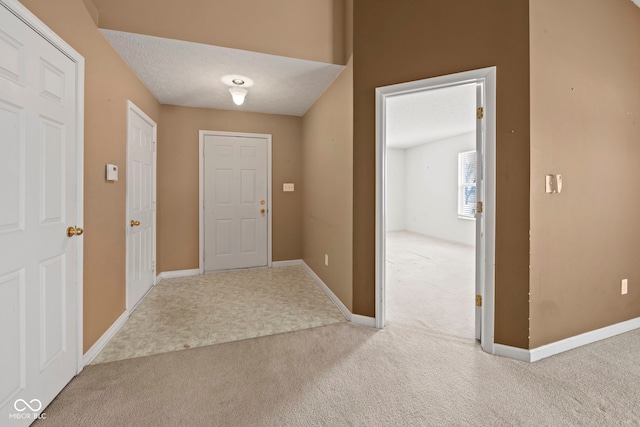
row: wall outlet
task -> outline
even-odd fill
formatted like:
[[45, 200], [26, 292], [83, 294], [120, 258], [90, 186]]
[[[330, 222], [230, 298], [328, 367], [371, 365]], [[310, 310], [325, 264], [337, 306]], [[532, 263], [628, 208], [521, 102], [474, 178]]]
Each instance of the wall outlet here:
[[621, 284], [621, 295], [624, 295], [628, 293], [628, 279], [622, 279]]
[[328, 266], [329, 265], [329, 261], [328, 254], [325, 254], [325, 258], [324, 263], [325, 261], [325, 266]]
[[294, 183], [284, 183], [283, 186], [283, 191], [286, 192], [293, 192], [294, 190]]

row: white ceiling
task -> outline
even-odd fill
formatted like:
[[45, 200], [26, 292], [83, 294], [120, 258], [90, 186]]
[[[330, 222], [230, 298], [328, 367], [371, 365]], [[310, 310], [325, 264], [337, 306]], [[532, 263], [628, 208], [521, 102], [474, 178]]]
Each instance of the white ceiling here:
[[420, 91], [411, 93], [398, 95], [387, 98], [386, 144], [390, 148], [408, 148], [472, 132], [476, 130], [476, 84], [469, 84], [446, 88]]
[[[158, 100], [162, 104], [299, 116], [304, 115], [322, 93], [342, 70], [343, 66], [195, 43], [103, 29], [102, 32], [112, 45]], [[255, 83], [249, 88], [244, 104], [238, 107], [233, 103], [227, 86], [221, 81], [222, 77], [230, 74], [247, 76]]]

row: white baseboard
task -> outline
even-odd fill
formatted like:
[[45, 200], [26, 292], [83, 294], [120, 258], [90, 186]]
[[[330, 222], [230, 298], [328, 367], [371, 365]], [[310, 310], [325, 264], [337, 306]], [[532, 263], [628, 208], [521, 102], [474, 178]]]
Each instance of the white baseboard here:
[[494, 350], [493, 354], [518, 360], [527, 362], [531, 362], [530, 356], [530, 350], [499, 344], [494, 344]]
[[156, 283], [163, 279], [184, 277], [201, 275], [199, 269], [191, 269], [187, 270], [182, 270], [168, 271], [160, 273], [156, 279]]
[[124, 324], [127, 320], [130, 314], [126, 311], [121, 314], [121, 315], [109, 328], [83, 356], [83, 366], [90, 364], [93, 359], [99, 354], [109, 341], [119, 330]]
[[342, 302], [320, 278], [304, 261], [300, 261], [307, 272], [313, 279], [320, 288], [331, 300], [342, 313], [348, 321], [352, 321], [352, 314], [350, 311]]
[[359, 325], [374, 328], [376, 327], [376, 323], [375, 318], [356, 314], [352, 314], [351, 317], [351, 322]]
[[637, 318], [622, 322], [555, 342], [529, 350], [512, 347], [500, 344], [494, 344], [494, 354], [528, 362], [533, 362], [586, 345], [640, 328], [640, 318]]
[[640, 328], [640, 317], [622, 322], [585, 333], [552, 343], [530, 350], [532, 362], [582, 346]]
[[298, 260], [294, 260], [276, 261], [272, 262], [272, 268], [301, 265], [304, 263], [301, 259], [296, 259]]

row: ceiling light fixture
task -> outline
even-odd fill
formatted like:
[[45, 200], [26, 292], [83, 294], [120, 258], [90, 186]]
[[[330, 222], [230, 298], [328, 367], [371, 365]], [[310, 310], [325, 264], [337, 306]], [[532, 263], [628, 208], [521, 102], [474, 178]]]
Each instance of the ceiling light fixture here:
[[245, 83], [245, 81], [241, 79], [233, 79], [232, 82], [235, 86], [229, 88], [229, 92], [231, 93], [233, 101], [236, 105], [242, 105], [248, 92], [244, 87], [242, 87]]

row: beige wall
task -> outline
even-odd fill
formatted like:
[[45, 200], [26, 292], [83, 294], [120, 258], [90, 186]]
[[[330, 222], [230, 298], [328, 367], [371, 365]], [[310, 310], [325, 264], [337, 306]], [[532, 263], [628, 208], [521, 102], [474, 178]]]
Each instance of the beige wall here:
[[[126, 100], [130, 99], [156, 121], [159, 114], [159, 104], [100, 33], [85, 6], [84, 0], [60, 0], [54, 1], [24, 0], [21, 2], [85, 58], [85, 161], [84, 184], [85, 188], [84, 217], [84, 350], [88, 350], [96, 341], [126, 309], [125, 209], [126, 187]], [[120, 180], [113, 183], [105, 182], [105, 163], [114, 163], [120, 166]]]
[[[353, 213], [352, 204], [353, 158], [352, 154], [353, 138], [353, 66], [351, 60], [347, 66], [313, 106], [304, 116], [302, 130], [303, 152], [303, 259], [344, 304], [348, 309], [352, 310], [352, 235]], [[326, 253], [329, 257], [329, 265], [325, 267], [324, 258]]]
[[316, 61], [340, 64], [345, 64], [344, 28], [345, 0], [239, 0], [229, 1], [191, 0], [187, 3], [173, 0], [94, 0], [99, 10], [99, 23], [102, 28], [182, 40]]
[[529, 5], [529, 0], [442, 1], [430, 0], [393, 2], [385, 0], [354, 0], [354, 159], [353, 309], [356, 314], [374, 316], [375, 302], [375, 88], [382, 86], [497, 65], [497, 193], [495, 342], [524, 348], [528, 346], [529, 234]]
[[[629, 0], [535, 0], [531, 5], [531, 348], [640, 316], [640, 265], [638, 261], [640, 194], [640, 139], [640, 10]], [[544, 190], [544, 176], [550, 173], [563, 174], [563, 191], [559, 194], [547, 195]], [[629, 294], [621, 297], [620, 280], [629, 278]]]
[[[302, 204], [302, 139], [302, 119], [298, 117], [162, 105], [160, 117], [158, 159], [158, 271], [197, 269], [199, 264], [199, 221], [198, 217], [199, 197], [199, 130], [204, 130], [272, 134], [272, 169], [273, 261], [302, 259], [302, 228], [301, 224]], [[286, 182], [293, 182], [298, 190], [292, 193], [282, 193], [282, 184]]]

